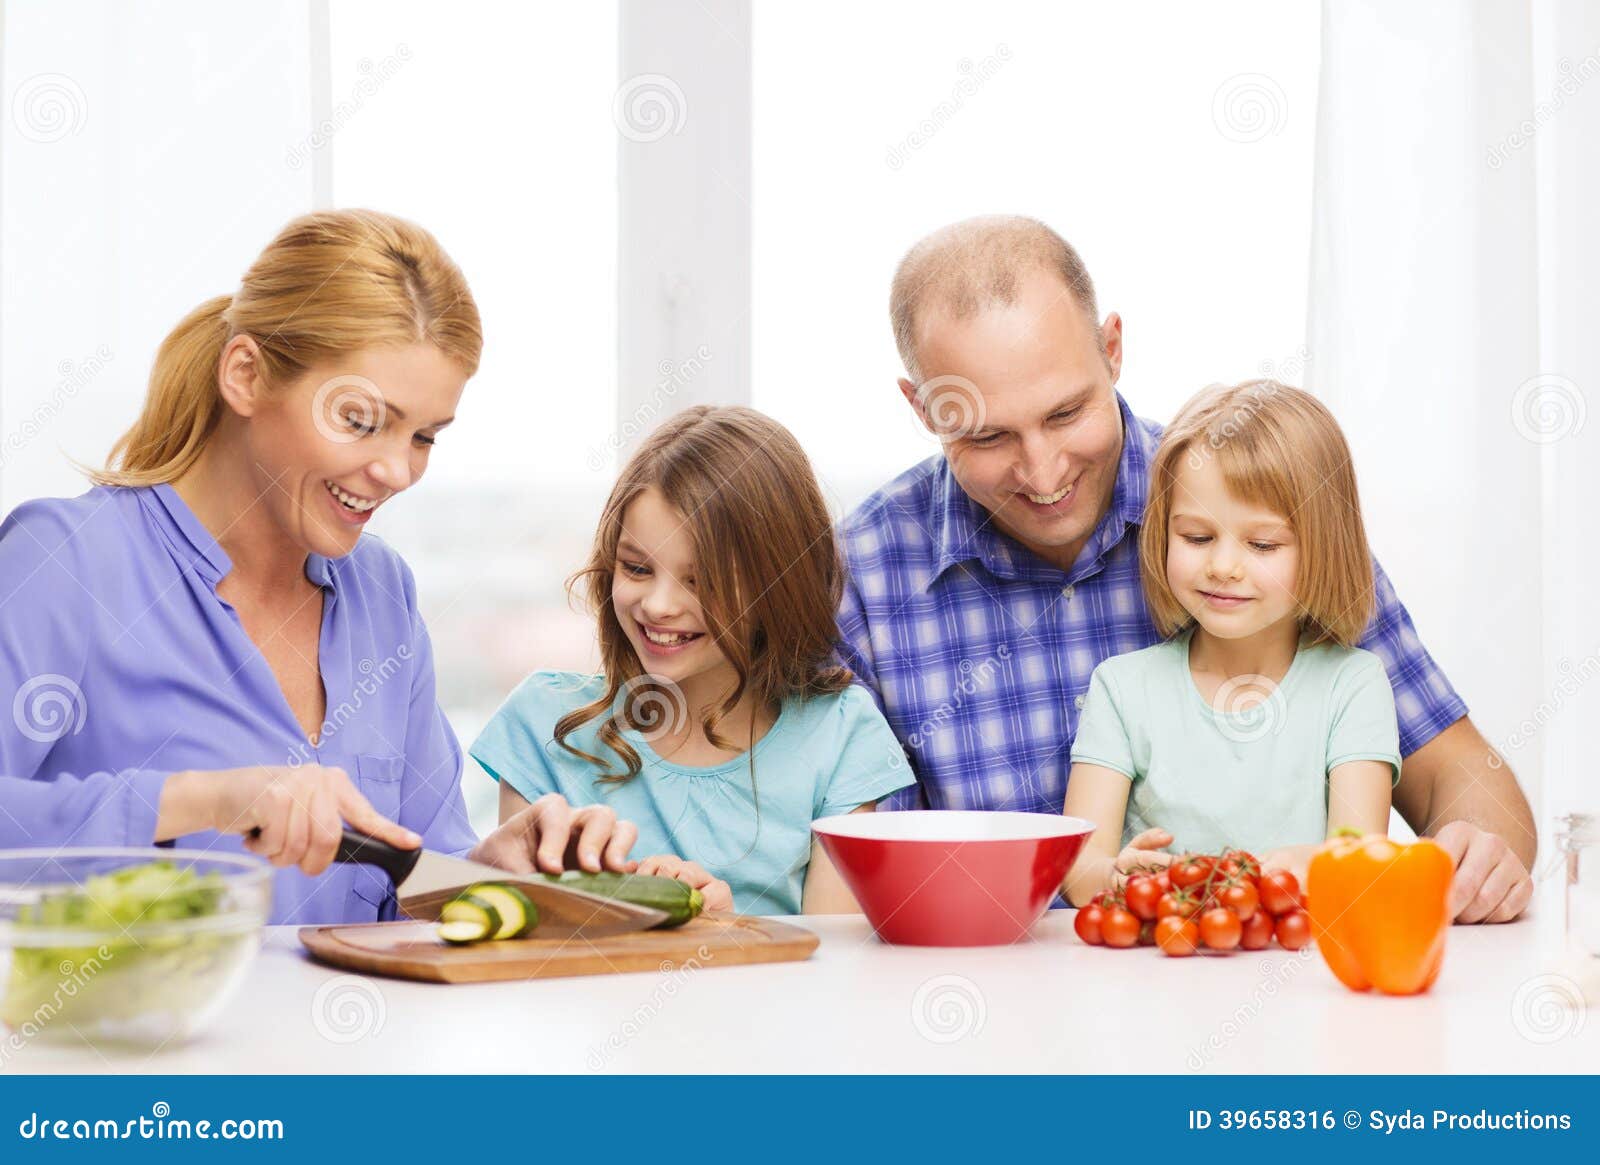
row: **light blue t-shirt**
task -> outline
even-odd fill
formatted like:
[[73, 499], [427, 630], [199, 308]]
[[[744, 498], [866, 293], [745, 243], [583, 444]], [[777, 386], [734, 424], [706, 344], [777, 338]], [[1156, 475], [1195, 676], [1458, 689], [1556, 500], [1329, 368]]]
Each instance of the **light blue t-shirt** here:
[[[1375, 760], [1391, 765], [1397, 781], [1401, 762], [1394, 698], [1382, 661], [1372, 652], [1329, 644], [1301, 648], [1269, 699], [1254, 703], [1252, 695], [1272, 689], [1261, 682], [1241, 684], [1218, 696], [1224, 708], [1215, 708], [1201, 696], [1188, 666], [1192, 628], [1166, 642], [1105, 660], [1095, 669], [1072, 749], [1072, 759], [1116, 770], [1132, 779], [1122, 844], [1144, 829], [1160, 826], [1174, 835], [1173, 852], [1206, 852], [1237, 846], [1260, 855], [1283, 846], [1319, 842], [1326, 838], [1328, 774], [1335, 766], [1351, 760]], [[1225, 706], [1235, 702], [1242, 711], [1232, 714]]]
[[816, 818], [850, 812], [914, 781], [902, 748], [866, 690], [854, 684], [839, 693], [786, 702], [773, 725], [754, 747], [754, 791], [750, 752], [713, 767], [685, 767], [660, 758], [640, 732], [622, 731], [643, 762], [639, 775], [624, 782], [600, 782], [603, 772], [625, 772], [622, 762], [597, 738], [603, 715], [586, 722], [567, 737], [567, 744], [613, 763], [603, 771], [554, 742], [554, 725], [560, 717], [604, 694], [603, 676], [541, 670], [531, 675], [510, 695], [469, 750], [494, 779], [504, 781], [530, 801], [554, 791], [575, 805], [604, 804], [640, 829], [633, 856], [670, 853], [696, 862], [730, 884], [738, 911], [751, 914], [798, 914], [811, 845], [810, 823]]

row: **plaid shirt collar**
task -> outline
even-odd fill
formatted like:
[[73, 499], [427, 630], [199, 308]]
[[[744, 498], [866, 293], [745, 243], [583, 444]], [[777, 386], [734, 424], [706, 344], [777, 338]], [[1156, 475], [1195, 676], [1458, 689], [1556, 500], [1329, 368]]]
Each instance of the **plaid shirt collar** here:
[[943, 459], [938, 467], [934, 487], [936, 565], [927, 585], [929, 591], [951, 567], [977, 559], [996, 578], [1075, 582], [1098, 571], [1104, 557], [1132, 529], [1139, 528], [1149, 486], [1149, 471], [1158, 438], [1136, 420], [1124, 397], [1116, 394], [1122, 425], [1122, 449], [1111, 503], [1069, 572], [1043, 560], [999, 529], [990, 514], [963, 491]]

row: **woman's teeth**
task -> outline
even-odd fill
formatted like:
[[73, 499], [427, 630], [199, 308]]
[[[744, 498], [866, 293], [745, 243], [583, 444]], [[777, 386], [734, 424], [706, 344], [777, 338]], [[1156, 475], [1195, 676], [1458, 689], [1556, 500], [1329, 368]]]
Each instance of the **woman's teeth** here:
[[332, 495], [346, 508], [354, 512], [363, 513], [370, 511], [380, 502], [376, 500], [362, 499], [343, 490], [331, 481], [325, 481], [325, 486]]
[[659, 632], [643, 626], [643, 633], [650, 642], [663, 646], [673, 646], [688, 642], [699, 637], [700, 633], [684, 632]]
[[1047, 505], [1053, 504], [1063, 499], [1071, 492], [1072, 486], [1070, 485], [1050, 495], [1038, 494], [1026, 494], [1028, 498], [1036, 504]]

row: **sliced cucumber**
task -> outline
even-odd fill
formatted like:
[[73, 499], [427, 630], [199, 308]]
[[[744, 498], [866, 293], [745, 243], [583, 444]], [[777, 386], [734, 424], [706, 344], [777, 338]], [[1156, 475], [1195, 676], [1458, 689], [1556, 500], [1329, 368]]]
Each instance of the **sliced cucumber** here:
[[476, 921], [451, 921], [438, 924], [437, 933], [441, 940], [452, 945], [464, 945], [481, 941], [486, 937], [481, 923]]
[[495, 883], [480, 883], [469, 887], [464, 894], [487, 902], [500, 916], [501, 926], [492, 937], [501, 940], [519, 937], [531, 931], [538, 924], [538, 912], [531, 900], [519, 889], [510, 885]]
[[441, 912], [438, 933], [441, 939], [454, 944], [480, 941], [492, 938], [500, 931], [503, 921], [494, 905], [478, 896], [468, 893], [457, 897], [446, 904]]

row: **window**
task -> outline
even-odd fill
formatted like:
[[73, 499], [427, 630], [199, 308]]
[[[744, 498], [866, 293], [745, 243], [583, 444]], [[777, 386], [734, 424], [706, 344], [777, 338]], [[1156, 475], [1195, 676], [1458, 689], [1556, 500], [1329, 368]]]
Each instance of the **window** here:
[[1079, 249], [1096, 280], [1102, 312], [1119, 311], [1125, 322], [1126, 356], [1120, 387], [1138, 414], [1166, 422], [1192, 393], [1211, 382], [1269, 375], [1300, 384], [1303, 372], [1319, 29], [1317, 7], [1250, 2], [1222, 10], [1173, 2], [1127, 6], [935, 3], [857, 4], [818, 0], [806, 5], [758, 5], [754, 15], [754, 183], [753, 404], [789, 425], [812, 456], [838, 507], [845, 508], [936, 449], [894, 387], [901, 370], [888, 325], [888, 288], [894, 266], [911, 243], [937, 227], [977, 213], [1023, 213], [1044, 219]]
[[[332, 6], [331, 155], [335, 206], [369, 206], [410, 218], [430, 229], [464, 269], [483, 315], [486, 339], [480, 371], [469, 385], [456, 423], [442, 434], [424, 483], [375, 517], [371, 529], [397, 548], [414, 570], [437, 659], [440, 698], [465, 748], [505, 695], [533, 667], [594, 667], [592, 623], [569, 606], [563, 581], [583, 562], [615, 464], [611, 435], [616, 426], [616, 133], [610, 113], [616, 84], [617, 20], [615, 4], [451, 6], [342, 0]], [[464, 785], [477, 827], [493, 826], [495, 790], [469, 760]]]

